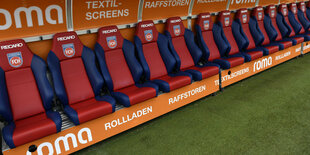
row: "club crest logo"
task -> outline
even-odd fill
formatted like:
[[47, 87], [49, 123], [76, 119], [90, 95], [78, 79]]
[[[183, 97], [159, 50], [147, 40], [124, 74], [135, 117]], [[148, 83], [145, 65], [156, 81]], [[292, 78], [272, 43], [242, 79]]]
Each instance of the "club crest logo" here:
[[271, 12], [271, 15], [269, 16], [274, 17], [275, 15], [275, 11], [273, 9]]
[[262, 18], [262, 12], [259, 12], [258, 15], [258, 20], [261, 20]]
[[144, 33], [145, 38], [147, 41], [151, 41], [153, 38], [153, 34], [152, 30], [145, 30]]
[[23, 60], [21, 52], [16, 52], [12, 53], [8, 53], [7, 56], [10, 66], [15, 67], [13, 68], [17, 68], [21, 66], [22, 66], [23, 62]]
[[209, 20], [205, 20], [203, 24], [204, 25], [204, 29], [207, 30], [209, 29], [210, 25]]
[[112, 49], [114, 49], [117, 45], [117, 43], [116, 36], [111, 36], [106, 38], [108, 47]]
[[225, 23], [224, 21], [226, 27], [227, 26], [228, 26], [230, 22], [229, 19], [229, 17], [227, 17], [224, 19]]
[[180, 25], [175, 25], [174, 27], [173, 25], [174, 34], [177, 36], [179, 36], [181, 33]]
[[294, 14], [296, 14], [296, 10], [297, 12], [296, 7], [291, 8], [294, 10], [292, 10]]
[[242, 19], [243, 23], [246, 23], [247, 21], [247, 15], [242, 15]]
[[305, 6], [303, 4], [301, 7], [302, 12], [306, 11], [305, 10]]
[[285, 9], [283, 9], [283, 15], [286, 16], [287, 12], [287, 10]]
[[73, 44], [63, 44], [62, 46], [64, 55], [69, 58], [74, 56], [75, 54], [75, 49]]

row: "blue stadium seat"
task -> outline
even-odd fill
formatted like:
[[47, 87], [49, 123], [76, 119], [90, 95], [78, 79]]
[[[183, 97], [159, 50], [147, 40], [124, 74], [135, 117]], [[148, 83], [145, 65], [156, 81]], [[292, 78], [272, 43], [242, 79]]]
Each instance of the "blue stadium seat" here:
[[169, 92], [187, 85], [191, 84], [192, 80], [191, 74], [184, 72], [178, 71], [180, 72], [175, 72], [176, 66], [176, 61], [169, 49], [169, 42], [167, 37], [162, 34], [158, 32], [153, 22], [149, 20], [150, 21], [145, 21], [139, 22], [137, 26], [136, 25], [136, 30], [134, 39], [140, 62], [144, 71], [144, 75], [146, 79], [151, 81], [155, 83], [159, 86], [159, 89], [165, 92]]
[[104, 80], [97, 69], [95, 61], [96, 59], [93, 51], [82, 44], [75, 32], [66, 32], [62, 33], [58, 33], [54, 35], [52, 49], [49, 53], [47, 59], [48, 66], [51, 72], [53, 80], [56, 95], [60, 101], [64, 106], [64, 110], [65, 112], [73, 122], [75, 126], [88, 121], [115, 112], [115, 105], [116, 101], [110, 96], [101, 96], [100, 94], [104, 84]]
[[53, 90], [47, 78], [47, 67], [45, 61], [38, 56], [32, 53], [23, 40], [19, 39], [19, 40], [4, 41], [0, 43], [0, 113], [7, 123], [2, 130], [3, 137], [7, 145], [11, 148], [13, 148], [44, 137], [60, 131], [62, 122], [59, 113], [52, 110], [53, 96], [54, 98]]
[[111, 94], [118, 102], [127, 107], [139, 103], [157, 96], [159, 87], [157, 85], [149, 82], [139, 83], [140, 82], [143, 71], [142, 67], [139, 63], [135, 56], [135, 48], [133, 44], [129, 41], [123, 38], [120, 33], [116, 26], [108, 26], [99, 29], [98, 34], [97, 42], [95, 46], [95, 50], [99, 63], [100, 69], [106, 83]]
[[168, 19], [167, 19], [166, 23], [165, 32], [166, 35], [169, 39], [169, 45], [170, 49], [176, 60], [177, 64], [177, 68], [182, 71], [188, 72], [188, 73], [192, 74], [194, 80], [198, 80], [199, 81], [206, 78], [210, 77], [219, 73], [219, 65], [212, 63], [208, 63], [199, 65], [202, 56], [202, 52], [196, 44], [194, 40], [194, 35], [190, 30], [185, 28], [182, 21], [180, 17], [172, 17]]
[[236, 14], [236, 18], [232, 25], [233, 25], [232, 30], [233, 30], [233, 34], [234, 36], [240, 51], [242, 51], [243, 54], [248, 61], [254, 60], [260, 58], [264, 55], [264, 52], [262, 52], [266, 49], [262, 47], [256, 47], [255, 43], [251, 34], [249, 24], [249, 14], [247, 9], [239, 9]]
[[310, 39], [310, 35], [306, 33], [306, 32], [301, 23], [299, 20], [298, 15], [297, 16], [298, 12], [297, 4], [296, 3], [293, 3], [289, 4], [289, 11], [288, 18], [292, 28], [294, 30], [295, 34], [295, 36], [305, 37], [304, 38], [305, 41], [309, 41]]
[[199, 14], [197, 19], [196, 21], [195, 28], [197, 35], [196, 34], [197, 40], [197, 42], [199, 46], [202, 51], [204, 60], [208, 62], [209, 63], [215, 63], [219, 64], [222, 69], [227, 69], [240, 65], [244, 63], [244, 58], [242, 57], [232, 57], [226, 56], [223, 52], [223, 56], [221, 54], [214, 39], [215, 35], [218, 35], [218, 33], [214, 31], [214, 25], [210, 13], [202, 13], [200, 14]]

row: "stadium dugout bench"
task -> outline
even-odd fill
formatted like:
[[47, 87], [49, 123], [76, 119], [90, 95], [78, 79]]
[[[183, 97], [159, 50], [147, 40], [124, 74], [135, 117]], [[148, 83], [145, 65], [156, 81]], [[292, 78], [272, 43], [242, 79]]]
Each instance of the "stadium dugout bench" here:
[[172, 53], [177, 63], [177, 69], [186, 72], [190, 73], [193, 77], [194, 80], [199, 81], [200, 81], [206, 78], [219, 74], [219, 68], [220, 66], [214, 63], [207, 63], [199, 65], [201, 61], [202, 53], [202, 52], [199, 48], [195, 42], [194, 35], [190, 30], [185, 28], [182, 21], [180, 17], [172, 17], [166, 20], [166, 22], [165, 33], [169, 40], [169, 46]]
[[139, 103], [157, 96], [159, 89], [157, 85], [147, 81], [141, 84], [141, 79], [143, 72], [142, 66], [139, 63], [135, 56], [135, 48], [133, 44], [129, 41], [123, 38], [120, 33], [116, 26], [108, 26], [99, 29], [98, 34], [97, 42], [95, 46], [95, 50], [99, 63], [100, 69], [106, 83], [111, 94], [118, 102], [126, 107]]
[[62, 33], [58, 33], [54, 35], [52, 48], [48, 55], [47, 60], [48, 66], [51, 72], [54, 85], [55, 93], [61, 103], [63, 104], [65, 113], [69, 116], [70, 120], [76, 125], [113, 113], [115, 110], [116, 101], [110, 96], [105, 95], [101, 97], [101, 90], [104, 85], [104, 81], [96, 67], [95, 60], [95, 53], [89, 48], [83, 45], [75, 32], [64, 32]]
[[3, 137], [6, 143], [11, 149], [58, 132], [61, 130], [62, 121], [59, 113], [52, 110], [52, 104], [54, 95], [53, 90], [47, 78], [47, 66], [44, 60], [38, 56], [32, 53], [23, 40], [19, 39], [18, 40], [4, 41], [0, 43], [1, 48], [0, 53], [0, 113], [6, 122], [6, 124], [2, 130]]

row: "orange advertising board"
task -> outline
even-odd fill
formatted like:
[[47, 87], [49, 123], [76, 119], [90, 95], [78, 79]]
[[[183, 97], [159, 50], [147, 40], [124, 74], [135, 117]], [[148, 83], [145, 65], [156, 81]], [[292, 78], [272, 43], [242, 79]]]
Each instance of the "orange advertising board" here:
[[66, 20], [66, 15], [65, 0], [44, 1], [40, 0], [0, 0], [0, 40], [7, 40], [47, 34], [52, 34], [63, 31], [67, 31]]
[[78, 0], [74, 0], [72, 5], [73, 13], [73, 26], [75, 30], [88, 29], [93, 28], [97, 28], [109, 25], [119, 25], [132, 23], [136, 23], [138, 20], [138, 14], [139, 0], [97, 0], [92, 1]]
[[303, 45], [303, 49], [302, 53], [305, 54], [310, 52], [310, 41], [306, 42], [304, 42]]
[[[96, 143], [129, 129], [176, 109], [215, 92], [219, 90], [219, 86], [215, 86], [215, 81], [219, 79], [219, 74], [203, 80], [192, 83], [192, 84], [173, 91], [169, 93], [162, 94], [157, 97], [132, 106], [128, 108], [124, 108], [113, 113], [68, 129], [64, 130], [60, 132], [29, 143], [3, 152], [5, 155], [16, 154], [68, 154], [79, 150]], [[28, 149], [30, 145], [37, 145], [37, 151], [30, 153]]]
[[242, 8], [250, 8], [255, 7], [256, 1], [259, 1], [257, 0], [230, 0], [229, 6], [229, 10], [234, 10]]
[[267, 69], [275, 66], [286, 61], [296, 57], [300, 55], [301, 53], [301, 44], [299, 44], [277, 52], [272, 54], [250, 62], [244, 64], [230, 69], [225, 70], [221, 72], [222, 82], [222, 87], [225, 87], [229, 85], [237, 82], [241, 80], [246, 78], [263, 71]]
[[144, 0], [142, 16], [142, 20], [148, 20], [165, 19], [170, 17], [179, 16], [187, 16], [191, 0]]
[[[280, 3], [290, 3], [294, 2], [295, 4], [296, 0], [280, 0]], [[299, 0], [297, 0], [297, 1], [298, 1]]]
[[195, 0], [193, 6], [192, 11], [192, 15], [198, 15], [199, 13], [208, 12], [212, 13], [213, 12], [218, 12], [224, 10], [226, 10], [226, 8], [228, 0], [220, 0], [216, 1], [204, 0]]
[[258, 5], [261, 6], [275, 5], [279, 3], [279, 0], [259, 0], [258, 4], [259, 3]]

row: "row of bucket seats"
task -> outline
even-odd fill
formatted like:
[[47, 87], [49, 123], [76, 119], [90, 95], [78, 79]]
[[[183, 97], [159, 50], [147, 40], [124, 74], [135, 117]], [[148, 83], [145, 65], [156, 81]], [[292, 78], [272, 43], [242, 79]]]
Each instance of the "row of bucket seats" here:
[[[11, 149], [21, 145], [54, 133], [61, 131], [62, 120], [58, 112], [53, 110], [53, 102], [56, 97], [62, 104], [64, 112], [75, 125], [115, 112], [115, 103], [119, 103], [127, 107], [139, 103], [157, 96], [160, 91], [169, 92], [203, 79], [219, 74], [220, 69], [228, 69], [259, 58], [308, 40], [310, 23], [307, 16], [304, 3], [297, 4], [293, 3], [288, 6], [284, 3], [277, 8], [273, 5], [266, 7], [265, 12], [261, 6], [253, 9], [251, 16], [246, 9], [240, 9], [236, 13], [234, 22], [229, 11], [220, 11], [216, 24], [212, 21], [210, 13], [201, 13], [196, 21], [195, 27], [197, 35], [195, 37], [192, 31], [184, 27], [182, 20], [178, 17], [169, 18], [166, 22], [165, 34], [159, 33], [152, 21], [142, 21], [137, 24], [134, 40], [134, 44], [123, 38], [116, 26], [108, 26], [99, 29], [95, 52], [82, 44], [75, 32], [68, 32], [54, 34], [52, 48], [47, 57], [47, 64], [38, 56], [32, 53], [23, 40], [16, 40], [0, 42], [0, 114], [6, 120], [6, 125], [2, 130], [4, 139]], [[52, 80], [48, 79], [47, 74], [49, 68]]]

